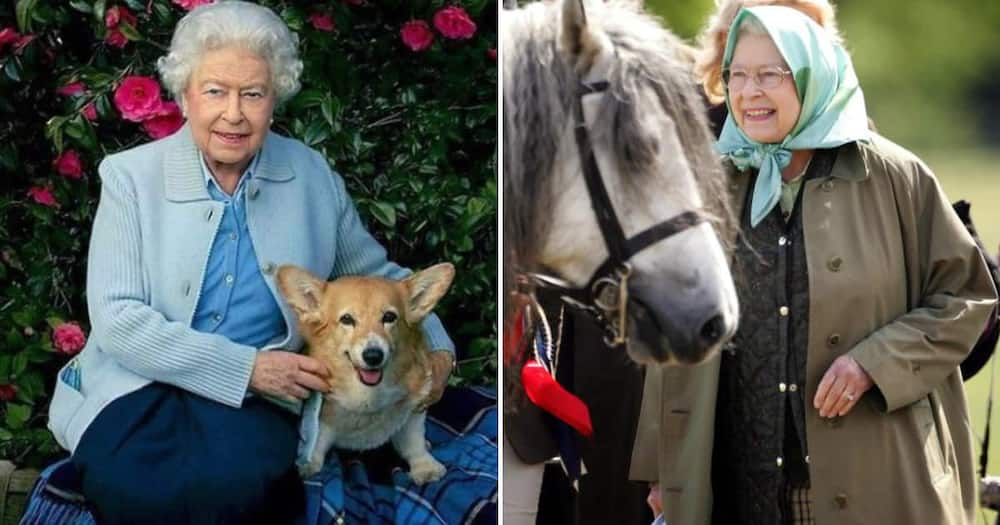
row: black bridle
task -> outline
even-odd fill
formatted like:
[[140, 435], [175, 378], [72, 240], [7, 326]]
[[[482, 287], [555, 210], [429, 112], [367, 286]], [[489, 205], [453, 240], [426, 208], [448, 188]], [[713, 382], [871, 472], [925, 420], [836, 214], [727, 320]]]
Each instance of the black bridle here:
[[627, 306], [629, 302], [628, 280], [632, 273], [631, 258], [643, 250], [704, 221], [704, 217], [696, 211], [686, 211], [627, 238], [616, 215], [598, 166], [584, 116], [582, 99], [585, 95], [606, 92], [609, 86], [608, 82], [581, 83], [574, 102], [575, 140], [581, 158], [583, 174], [596, 218], [609, 254], [607, 259], [598, 267], [584, 287], [578, 288], [562, 279], [541, 273], [525, 273], [521, 276], [524, 283], [541, 294], [555, 294], [566, 304], [591, 316], [605, 330], [605, 343], [612, 347], [627, 345]]

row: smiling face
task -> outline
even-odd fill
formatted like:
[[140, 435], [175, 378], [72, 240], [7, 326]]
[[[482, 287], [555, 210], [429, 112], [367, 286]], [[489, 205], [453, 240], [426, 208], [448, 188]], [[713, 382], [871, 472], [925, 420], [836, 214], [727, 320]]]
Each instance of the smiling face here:
[[793, 79], [790, 75], [786, 75], [777, 87], [765, 90], [759, 87], [753, 78], [753, 73], [764, 67], [777, 67], [783, 70], [789, 69], [772, 40], [767, 36], [748, 33], [740, 36], [735, 48], [729, 69], [750, 72], [750, 78], [735, 90], [731, 84], [729, 90], [730, 104], [735, 122], [750, 139], [760, 143], [779, 143], [791, 133], [800, 115], [801, 106]]
[[271, 82], [270, 68], [265, 60], [252, 52], [238, 47], [226, 47], [205, 52], [198, 66], [192, 74], [184, 94], [183, 103], [195, 142], [213, 172], [241, 173], [262, 145], [269, 127], [275, 104], [275, 97]]

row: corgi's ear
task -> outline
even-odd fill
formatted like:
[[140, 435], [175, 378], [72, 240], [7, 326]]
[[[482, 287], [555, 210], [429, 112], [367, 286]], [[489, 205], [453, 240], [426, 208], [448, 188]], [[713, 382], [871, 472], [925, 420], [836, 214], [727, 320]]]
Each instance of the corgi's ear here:
[[322, 298], [326, 283], [305, 270], [292, 265], [283, 265], [278, 269], [277, 276], [278, 287], [289, 304], [302, 321], [317, 315]]
[[444, 295], [450, 286], [455, 274], [454, 266], [449, 263], [442, 263], [416, 273], [402, 281], [407, 293], [406, 318], [407, 322], [411, 324], [418, 323], [431, 312], [438, 302]]

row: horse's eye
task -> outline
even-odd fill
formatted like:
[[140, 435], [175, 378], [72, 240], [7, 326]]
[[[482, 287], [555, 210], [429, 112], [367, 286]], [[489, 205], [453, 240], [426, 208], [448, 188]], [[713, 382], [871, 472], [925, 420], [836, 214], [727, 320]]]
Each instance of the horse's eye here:
[[382, 323], [386, 324], [390, 323], [394, 323], [398, 318], [397, 313], [390, 311], [388, 311], [383, 314]]
[[356, 323], [354, 318], [349, 314], [344, 314], [340, 317], [339, 321], [342, 325], [349, 326], [355, 326]]

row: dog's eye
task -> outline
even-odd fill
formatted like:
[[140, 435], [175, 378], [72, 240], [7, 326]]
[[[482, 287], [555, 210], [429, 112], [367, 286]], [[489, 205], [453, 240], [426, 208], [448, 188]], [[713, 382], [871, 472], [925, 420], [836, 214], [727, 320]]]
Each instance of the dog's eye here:
[[391, 311], [388, 311], [383, 314], [382, 323], [386, 324], [389, 323], [394, 323], [398, 317], [396, 313]]
[[344, 314], [340, 317], [339, 321], [342, 325], [349, 326], [355, 326], [355, 319], [349, 314]]

